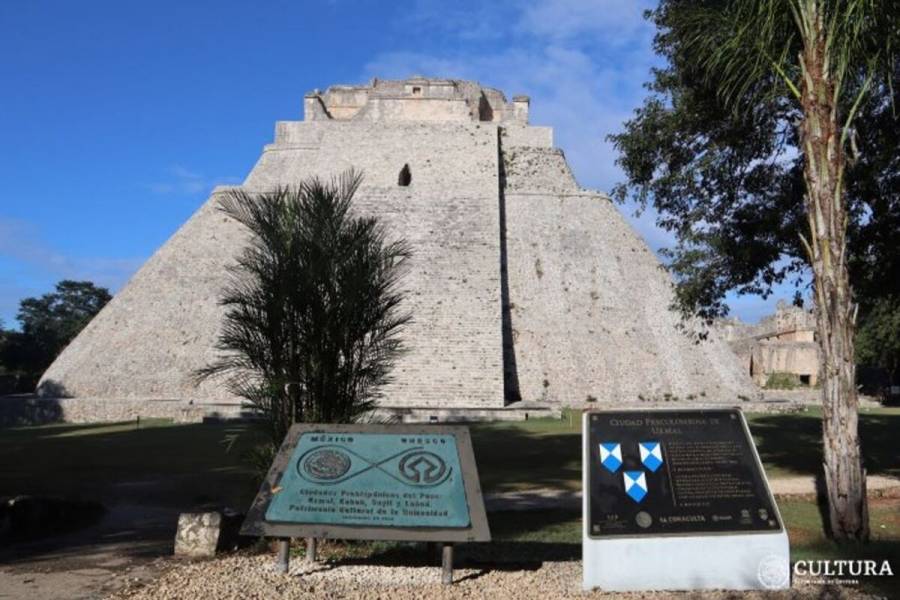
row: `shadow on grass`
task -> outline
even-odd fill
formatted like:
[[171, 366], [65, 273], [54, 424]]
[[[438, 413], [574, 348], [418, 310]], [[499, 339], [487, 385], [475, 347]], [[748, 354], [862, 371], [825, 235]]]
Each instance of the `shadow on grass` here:
[[45, 555], [77, 560], [81, 554], [102, 552], [104, 547], [116, 548], [116, 552], [137, 556], [170, 554], [179, 512], [198, 509], [210, 504], [246, 510], [257, 489], [257, 476], [246, 461], [247, 452], [261, 439], [254, 430], [239, 424], [198, 424], [167, 426], [151, 422], [140, 428], [131, 422], [81, 425], [55, 425], [6, 429], [0, 433], [0, 496], [34, 495], [98, 502], [110, 509], [109, 515], [98, 524], [77, 532], [63, 535], [59, 531], [49, 538], [17, 543], [10, 553], [0, 551], [0, 560], [29, 557], [33, 560]]
[[[581, 487], [581, 435], [578, 429], [567, 428], [563, 422], [514, 424], [478, 424], [471, 426], [473, 443], [483, 489], [488, 492], [500, 492], [543, 487], [575, 490]], [[749, 424], [761, 458], [770, 477], [798, 475], [820, 475], [822, 460], [821, 418], [818, 412], [799, 414], [749, 414]], [[892, 439], [900, 429], [900, 414], [860, 414], [860, 430], [865, 464], [869, 474], [900, 475], [900, 461], [896, 461], [896, 446]]]
[[[580, 513], [567, 511], [492, 512], [488, 515], [492, 536], [491, 543], [464, 543], [454, 545], [454, 561], [456, 568], [479, 569], [481, 573], [500, 570], [505, 571], [536, 570], [545, 562], [573, 561], [581, 558], [581, 528]], [[440, 566], [439, 544], [371, 541], [324, 541], [320, 548], [320, 556], [331, 568], [341, 565], [365, 565], [423, 567]]]
[[71, 570], [93, 562], [105, 562], [113, 554], [118, 558], [150, 558], [171, 555], [178, 513], [175, 509], [146, 506], [120, 505], [108, 510], [99, 521], [79, 530], [66, 532], [64, 528], [57, 530], [55, 535], [26, 540], [19, 540], [0, 546], [0, 564], [33, 563], [54, 563], [53, 569]]
[[[820, 474], [823, 461], [821, 419], [817, 414], [757, 415], [749, 423], [762, 461], [776, 470], [789, 474]], [[859, 427], [865, 466], [869, 475], [878, 474], [900, 476], [900, 463], [897, 459], [896, 445], [893, 440], [900, 428], [900, 415], [884, 414], [860, 414]]]
[[129, 422], [74, 424], [53, 423], [44, 425], [32, 425], [3, 429], [2, 432], [5, 442], [16, 440], [31, 441], [62, 436], [73, 436], [90, 435], [104, 430], [123, 429], [139, 429], [134, 420]]
[[475, 454], [483, 490], [490, 492], [497, 492], [546, 487], [550, 488], [579, 489], [581, 478], [581, 432], [551, 433], [538, 433], [510, 427], [473, 426], [471, 429]]
[[119, 502], [192, 508], [196, 504], [213, 501], [241, 509], [248, 505], [256, 490], [255, 474], [245, 460], [247, 453], [260, 438], [256, 432], [245, 425], [227, 424], [196, 424], [172, 426], [153, 424], [138, 428], [131, 423], [120, 424], [60, 425], [7, 429], [0, 436], [0, 495], [11, 496], [25, 494], [81, 498], [109, 505]]

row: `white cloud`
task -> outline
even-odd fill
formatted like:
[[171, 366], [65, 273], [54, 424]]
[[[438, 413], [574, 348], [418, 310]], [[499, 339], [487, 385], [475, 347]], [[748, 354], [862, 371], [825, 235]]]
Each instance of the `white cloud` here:
[[[509, 96], [527, 93], [531, 98], [531, 123], [553, 126], [556, 145], [563, 149], [577, 179], [582, 186], [608, 191], [624, 177], [615, 163], [617, 154], [606, 138], [608, 134], [620, 131], [623, 123], [640, 104], [646, 92], [643, 86], [657, 60], [650, 49], [654, 28], [641, 17], [648, 3], [629, 0], [542, 0], [537, 2], [518, 2], [482, 5], [473, 21], [495, 25], [499, 14], [512, 23], [514, 33], [500, 51], [490, 52], [467, 45], [459, 34], [456, 52], [427, 53], [414, 50], [400, 50], [377, 55], [365, 66], [363, 77], [403, 78], [415, 74], [478, 80], [484, 85], [500, 89]], [[635, 218], [631, 205], [621, 209], [654, 250], [671, 242], [672, 236], [655, 226], [652, 211]], [[448, 23], [455, 22], [454, 12], [441, 14], [435, 3], [424, 0], [406, 20], [431, 24], [452, 36]], [[484, 13], [484, 6], [494, 6], [494, 12]]]
[[500, 1], [488, 2], [461, 2], [449, 3], [444, 0], [415, 0], [410, 10], [404, 12], [394, 25], [406, 33], [428, 32], [432, 35], [450, 36], [464, 42], [480, 42], [497, 40], [504, 37], [509, 29], [509, 14], [515, 11], [518, 0], [504, 2]]
[[620, 129], [622, 121], [630, 115], [630, 101], [622, 96], [623, 87], [635, 84], [622, 80], [622, 74], [616, 70], [600, 68], [583, 50], [556, 45], [535, 49], [512, 48], [504, 52], [492, 55], [440, 57], [412, 52], [383, 53], [365, 66], [365, 77], [403, 78], [418, 72], [429, 76], [474, 79], [486, 85], [499, 88], [509, 96], [524, 93], [531, 97], [531, 122], [538, 125], [548, 125], [554, 128], [556, 145], [563, 148], [577, 178], [582, 185], [608, 190], [622, 176], [615, 164], [615, 153], [605, 136]]
[[166, 180], [150, 184], [149, 189], [155, 193], [162, 195], [171, 195], [194, 196], [201, 194], [208, 194], [215, 186], [241, 183], [238, 178], [226, 177], [211, 178], [180, 165], [174, 165], [167, 170], [168, 176]]
[[[448, 9], [446, 3], [433, 0], [421, 0], [399, 25], [427, 27], [435, 34], [456, 42], [454, 51], [424, 52], [415, 48], [415, 38], [409, 48], [378, 54], [364, 67], [363, 77], [403, 78], [414, 74], [475, 80], [501, 90], [509, 96], [525, 93], [531, 97], [530, 122], [554, 127], [555, 144], [563, 150], [581, 186], [608, 191], [625, 177], [615, 163], [618, 154], [605, 137], [622, 130], [624, 121], [630, 118], [647, 93], [643, 85], [651, 77], [650, 70], [661, 62], [652, 52], [653, 25], [643, 18], [643, 13], [657, 4], [646, 0], [515, 0]], [[656, 225], [657, 213], [650, 207], [635, 216], [632, 202], [619, 207], [632, 226], [655, 252], [675, 244], [674, 236]], [[732, 295], [728, 296], [735, 314], [751, 321], [771, 312], [777, 299]]]
[[646, 34], [647, 25], [643, 17], [644, 10], [653, 7], [649, 2], [633, 0], [543, 0], [525, 3], [517, 28], [534, 36], [558, 40], [570, 39], [580, 36], [596, 36], [606, 43], [619, 44], [632, 43]]
[[[12, 264], [28, 265], [28, 271], [37, 279], [50, 278], [54, 280], [66, 279], [89, 280], [114, 291], [121, 287], [143, 262], [144, 258], [74, 257], [68, 257], [58, 252], [49, 244], [42, 240], [38, 228], [26, 221], [0, 218], [0, 256]], [[27, 287], [23, 282], [17, 281], [15, 285], [10, 285], [0, 288], [0, 294], [4, 295], [19, 292]], [[0, 298], [0, 305], [7, 306], [10, 302], [10, 298]], [[15, 298], [16, 305], [19, 298]]]

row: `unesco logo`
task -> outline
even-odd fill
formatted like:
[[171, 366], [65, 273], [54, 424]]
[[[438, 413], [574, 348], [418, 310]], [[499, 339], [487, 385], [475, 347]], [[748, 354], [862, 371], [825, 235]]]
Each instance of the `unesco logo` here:
[[401, 475], [408, 481], [415, 484], [421, 484], [430, 485], [440, 481], [444, 476], [447, 470], [445, 462], [437, 455], [433, 453], [425, 451], [417, 451], [406, 454], [399, 463], [399, 470]]

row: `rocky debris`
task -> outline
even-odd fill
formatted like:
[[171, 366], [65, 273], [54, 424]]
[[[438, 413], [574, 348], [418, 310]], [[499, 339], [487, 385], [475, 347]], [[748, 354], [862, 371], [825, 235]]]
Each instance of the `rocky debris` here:
[[[581, 588], [581, 563], [577, 561], [545, 562], [529, 567], [506, 564], [486, 565], [482, 568], [461, 568], [454, 571], [454, 585], [445, 587], [440, 584], [440, 570], [436, 565], [419, 567], [325, 563], [308, 564], [302, 561], [293, 561], [288, 575], [276, 573], [274, 556], [237, 554], [211, 561], [178, 565], [150, 584], [138, 583], [127, 586], [109, 598], [118, 600], [215, 598], [219, 599], [268, 598], [327, 598], [368, 599], [379, 598], [395, 600], [419, 598], [516, 599], [581, 599], [586, 597]], [[591, 593], [590, 598], [616, 598], [650, 600], [669, 598], [689, 600], [723, 600], [737, 598], [744, 600], [773, 600], [824, 597], [835, 599], [856, 599], [869, 597], [858, 589], [819, 586], [804, 582], [795, 582], [794, 589], [784, 592], [725, 592], [721, 591], [676, 593]]]
[[243, 519], [243, 515], [232, 510], [226, 509], [201, 512], [183, 513], [179, 515], [174, 552], [176, 556], [192, 558], [210, 558], [215, 556], [217, 552], [235, 549], [238, 545], [240, 525]]
[[21, 495], [13, 497], [0, 498], [0, 541], [28, 541], [44, 536], [68, 532], [94, 523], [106, 512], [103, 506], [96, 502], [49, 497]]

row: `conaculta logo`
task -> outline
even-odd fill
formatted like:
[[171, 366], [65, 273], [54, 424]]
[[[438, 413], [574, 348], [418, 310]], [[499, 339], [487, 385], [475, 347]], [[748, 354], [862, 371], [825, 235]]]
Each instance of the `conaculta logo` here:
[[863, 560], [797, 560], [794, 565], [793, 570], [794, 576], [830, 577], [893, 576], [893, 572], [889, 561]]
[[770, 554], [762, 558], [758, 565], [757, 576], [760, 583], [764, 588], [771, 590], [788, 588], [790, 584], [790, 571], [787, 556], [774, 554]]

